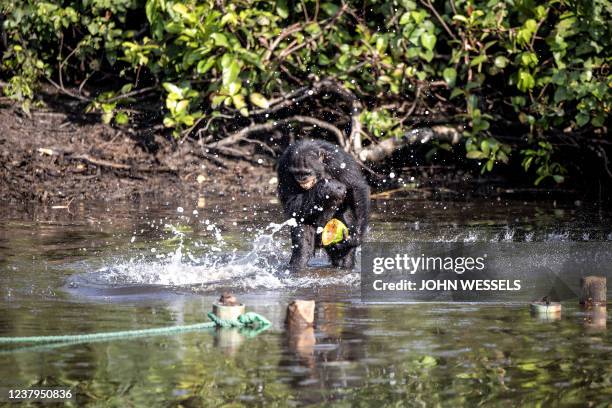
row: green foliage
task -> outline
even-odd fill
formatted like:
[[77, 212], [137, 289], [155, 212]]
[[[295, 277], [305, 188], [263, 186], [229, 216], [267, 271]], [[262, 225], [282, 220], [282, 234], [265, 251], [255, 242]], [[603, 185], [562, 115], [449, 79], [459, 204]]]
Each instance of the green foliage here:
[[522, 163], [524, 170], [527, 171], [530, 169], [532, 164], [536, 166], [536, 171], [537, 177], [535, 181], [535, 185], [539, 185], [544, 180], [550, 176], [556, 183], [561, 183], [565, 180], [564, 176], [567, 172], [564, 166], [557, 162], [553, 162], [551, 158], [553, 150], [552, 145], [548, 142], [540, 141], [535, 149], [526, 149], [520, 152], [524, 155]]
[[361, 122], [365, 125], [371, 135], [381, 138], [392, 137], [400, 138], [404, 132], [397, 119], [386, 109], [379, 109], [372, 111], [364, 110], [361, 114], [360, 118]]
[[512, 148], [495, 138], [504, 132], [506, 123], [517, 123], [542, 155], [523, 152], [530, 166], [538, 166], [538, 182], [550, 175], [556, 181], [562, 180], [561, 171], [550, 158], [554, 149], [545, 149], [538, 142], [549, 143], [549, 136], [566, 132], [607, 131], [612, 100], [612, 76], [610, 71], [612, 42], [612, 14], [609, 0], [503, 0], [465, 0], [443, 1], [381, 0], [336, 2], [267, 0], [206, 1], [186, 0], [30, 0], [12, 2], [2, 1], [3, 28], [8, 40], [2, 63], [2, 75], [8, 80], [3, 92], [28, 107], [42, 78], [81, 84], [96, 73], [115, 76], [114, 87], [90, 99], [88, 110], [100, 112], [105, 121], [120, 124], [128, 121], [126, 84], [136, 88], [143, 77], [158, 90], [163, 103], [164, 123], [177, 136], [197, 126], [199, 119], [215, 117], [245, 118], [269, 108], [271, 101], [303, 85], [325, 77], [335, 78], [367, 106], [359, 117], [372, 138], [401, 137], [414, 122], [409, 114], [434, 111], [436, 100], [447, 100], [456, 107], [453, 119], [464, 122], [467, 157], [481, 162], [483, 172], [492, 170], [496, 163], [508, 163]]

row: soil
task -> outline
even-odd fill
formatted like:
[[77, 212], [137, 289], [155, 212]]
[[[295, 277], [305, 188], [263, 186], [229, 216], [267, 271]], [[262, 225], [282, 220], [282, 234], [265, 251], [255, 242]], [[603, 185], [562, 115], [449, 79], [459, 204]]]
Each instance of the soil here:
[[28, 202], [33, 200], [57, 205], [66, 204], [73, 200], [100, 199], [108, 200], [131, 199], [137, 196], [226, 196], [274, 196], [276, 191], [274, 160], [266, 156], [259, 157], [247, 154], [241, 159], [222, 157], [204, 151], [195, 140], [188, 139], [181, 141], [162, 135], [164, 130], [124, 128], [118, 128], [100, 123], [99, 118], [88, 118], [82, 111], [64, 106], [60, 109], [34, 109], [28, 117], [17, 106], [5, 103], [0, 106], [0, 201]]
[[[159, 121], [141, 119], [129, 126], [116, 127], [101, 123], [99, 116], [84, 113], [84, 106], [52, 92], [43, 94], [44, 104], [27, 115], [16, 105], [4, 98], [0, 98], [0, 203], [10, 201], [22, 203], [39, 202], [65, 207], [74, 200], [102, 200], [113, 201], [140, 198], [190, 198], [224, 196], [272, 199], [276, 194], [277, 180], [274, 167], [276, 158], [252, 144], [232, 147], [233, 155], [220, 155], [206, 150], [194, 139], [175, 140], [159, 125], [150, 125]], [[516, 198], [564, 198], [580, 196], [572, 186], [551, 189], [533, 188], [531, 180], [523, 175], [518, 181], [510, 175], [480, 175], [479, 168], [465, 163], [442, 160], [442, 164], [407, 166], [404, 152], [398, 152], [374, 172], [365, 172], [373, 189], [373, 198], [387, 198], [391, 195], [404, 194], [417, 198], [450, 197], [464, 199], [474, 196], [512, 196]], [[418, 187], [405, 188], [398, 184], [403, 179]], [[602, 191], [599, 186], [598, 196], [601, 201]], [[396, 174], [395, 178], [386, 176], [392, 172]], [[513, 169], [506, 169], [506, 173], [513, 173]]]

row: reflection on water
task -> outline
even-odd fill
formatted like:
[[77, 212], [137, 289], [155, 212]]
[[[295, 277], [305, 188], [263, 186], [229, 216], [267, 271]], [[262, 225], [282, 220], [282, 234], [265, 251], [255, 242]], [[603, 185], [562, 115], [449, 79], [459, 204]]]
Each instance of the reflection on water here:
[[[219, 292], [230, 287], [248, 307], [272, 320], [274, 328], [250, 339], [234, 331], [209, 331], [45, 348], [0, 347], [0, 386], [65, 386], [77, 391], [77, 405], [122, 406], [215, 406], [231, 403], [272, 406], [302, 405], [383, 406], [407, 402], [411, 405], [583, 405], [605, 406], [612, 397], [612, 346], [606, 309], [583, 311], [567, 301], [560, 319], [532, 316], [524, 305], [444, 304], [375, 305], [359, 303], [359, 265], [354, 272], [329, 269], [323, 254], [314, 259], [313, 268], [296, 276], [287, 275], [283, 267], [289, 256], [288, 227], [282, 227], [278, 204], [229, 201], [207, 203], [203, 209], [183, 203], [77, 204], [68, 211], [43, 208], [1, 208], [0, 216], [0, 336], [52, 335], [146, 328], [204, 321]], [[443, 202], [391, 200], [376, 202], [368, 239], [375, 241], [523, 241], [612, 240], [611, 212], [587, 204], [540, 202]], [[317, 327], [284, 331], [285, 306], [295, 298], [317, 299]]]

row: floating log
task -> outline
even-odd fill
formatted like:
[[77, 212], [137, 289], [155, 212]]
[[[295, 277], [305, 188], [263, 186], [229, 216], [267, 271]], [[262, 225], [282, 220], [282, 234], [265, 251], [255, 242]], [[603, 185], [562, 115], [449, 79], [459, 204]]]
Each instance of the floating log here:
[[606, 305], [606, 298], [607, 288], [606, 277], [596, 276], [589, 276], [581, 278], [581, 288], [580, 305], [591, 306], [597, 305], [602, 306]]
[[313, 326], [314, 320], [315, 300], [294, 300], [288, 305], [287, 312], [286, 322], [288, 326], [293, 327], [304, 327]]

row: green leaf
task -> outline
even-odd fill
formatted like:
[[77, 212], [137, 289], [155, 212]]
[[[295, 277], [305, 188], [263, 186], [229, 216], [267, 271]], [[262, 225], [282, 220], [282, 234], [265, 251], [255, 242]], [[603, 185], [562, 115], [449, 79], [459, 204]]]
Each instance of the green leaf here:
[[111, 112], [107, 112], [103, 113], [102, 118], [102, 122], [105, 124], [109, 124], [113, 118], [114, 114], [112, 111]]
[[172, 10], [179, 14], [182, 18], [186, 20], [190, 23], [194, 23], [197, 21], [195, 15], [189, 11], [189, 9], [183, 4], [181, 3], [177, 3], [172, 6]]
[[187, 110], [189, 105], [189, 101], [187, 100], [182, 100], [177, 103], [175, 108], [174, 110], [175, 115], [179, 115], [185, 113], [187, 113]]
[[309, 23], [304, 29], [305, 32], [312, 35], [319, 34], [321, 31], [319, 24], [312, 22], [314, 23]]
[[555, 90], [554, 97], [554, 102], [557, 103], [564, 101], [568, 98], [568, 94], [567, 90], [564, 86], [560, 86]]
[[524, 70], [519, 70], [518, 77], [518, 81], [517, 85], [518, 89], [524, 92], [525, 92], [532, 89], [535, 85], [535, 80], [531, 74], [528, 71]]
[[376, 48], [379, 54], [383, 54], [385, 51], [387, 47], [387, 39], [385, 36], [381, 36], [377, 38], [376, 43]]
[[232, 101], [235, 108], [240, 110], [241, 109], [246, 107], [246, 103], [243, 95], [239, 94], [237, 95], [232, 96]]
[[508, 65], [509, 59], [503, 56], [497, 56], [494, 61], [494, 65], [499, 68], [504, 68]]
[[522, 52], [520, 56], [520, 62], [522, 66], [527, 67], [534, 67], [538, 65], [538, 58], [536, 54], [532, 52]]
[[88, 31], [93, 35], [97, 35], [99, 31], [99, 25], [95, 22], [91, 22], [91, 23], [87, 25]]
[[596, 127], [603, 127], [605, 122], [605, 115], [602, 113], [600, 113], [592, 118], [591, 120], [591, 124]]
[[470, 61], [470, 66], [476, 66], [481, 64], [487, 60], [487, 56], [486, 54], [483, 54], [479, 55]]
[[560, 175], [554, 175], [552, 176], [554, 180], [557, 184], [563, 183], [564, 181], [564, 176]]
[[464, 90], [460, 88], [454, 88], [451, 93], [450, 98], [451, 99], [453, 99], [459, 96], [464, 94]]
[[172, 95], [173, 94], [179, 98], [182, 98], [183, 93], [181, 89], [177, 86], [171, 83], [166, 82], [162, 84], [164, 88], [168, 93]]
[[170, 117], [166, 117], [163, 119], [163, 123], [165, 127], [174, 127], [176, 124], [176, 122], [172, 119]]
[[507, 164], [509, 162], [509, 158], [507, 154], [503, 151], [501, 150], [497, 152], [497, 160], [502, 162], [503, 163]]
[[228, 54], [224, 54], [221, 61], [222, 67], [222, 82], [224, 87], [228, 87], [230, 83], [234, 82], [237, 79], [240, 72], [240, 67], [238, 61], [234, 58]]
[[198, 74], [204, 74], [211, 69], [214, 65], [216, 61], [216, 56], [212, 56], [208, 58], [209, 59], [199, 61], [197, 65], [196, 70]]
[[189, 11], [185, 5], [181, 3], [177, 3], [172, 6], [172, 10], [182, 15], [190, 13], [189, 12]]
[[454, 86], [456, 81], [457, 73], [455, 69], [451, 67], [449, 67], [443, 70], [443, 77], [449, 86], [449, 87], [453, 87]]
[[227, 97], [224, 95], [216, 95], [212, 97], [211, 103], [211, 107], [214, 109], [221, 105], [225, 101]]
[[582, 112], [581, 112], [577, 114], [575, 118], [576, 119], [576, 123], [578, 127], [581, 127], [585, 125], [589, 122], [590, 118], [590, 115]]
[[[428, 49], [423, 52], [419, 53], [419, 56], [423, 59], [428, 62], [431, 62], [434, 56], [434, 54], [432, 50], [431, 50]], [[426, 75], [426, 73], [421, 71], [420, 70], [417, 74], [418, 77], [420, 73], [421, 74]], [[425, 78], [418, 78], [422, 80]]]
[[280, 17], [284, 19], [288, 18], [289, 14], [289, 12], [286, 0], [277, 0], [276, 3], [276, 12]]
[[216, 46], [223, 47], [230, 49], [231, 49], [231, 47], [226, 36], [224, 34], [220, 33], [213, 33], [211, 36]]
[[239, 81], [234, 81], [229, 84], [227, 88], [229, 95], [236, 95], [240, 90], [242, 86], [241, 82]]
[[115, 122], [119, 125], [124, 125], [128, 123], [129, 122], [129, 118], [126, 112], [119, 112], [115, 117]]
[[339, 6], [331, 2], [327, 2], [322, 4], [321, 3], [321, 8], [328, 16], [332, 16], [336, 14], [339, 10]]
[[133, 84], [132, 83], [128, 83], [121, 87], [120, 93], [123, 94], [130, 92], [133, 88]]
[[488, 157], [490, 152], [490, 146], [488, 140], [482, 140], [480, 147], [484, 155]]
[[427, 32], [423, 32], [420, 37], [420, 39], [422, 46], [426, 48], [428, 50], [432, 51], [434, 48], [437, 40], [435, 35]]
[[269, 102], [262, 94], [258, 93], [252, 93], [249, 95], [249, 99], [252, 104], [263, 109], [265, 109], [269, 108], [270, 104]]
[[484, 159], [488, 157], [487, 155], [486, 155], [482, 152], [478, 150], [474, 150], [467, 152], [466, 157], [469, 159]]

